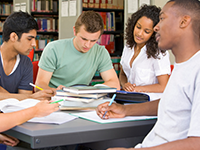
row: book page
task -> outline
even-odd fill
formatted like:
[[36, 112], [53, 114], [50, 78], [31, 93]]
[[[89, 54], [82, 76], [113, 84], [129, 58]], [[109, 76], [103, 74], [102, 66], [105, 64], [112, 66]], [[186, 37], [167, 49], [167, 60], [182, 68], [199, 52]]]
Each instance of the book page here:
[[8, 98], [10, 99], [1, 100], [0, 103], [0, 109], [1, 109], [5, 106], [11, 104], [15, 104], [19, 102], [19, 100], [12, 98]]
[[12, 112], [20, 110], [31, 107], [35, 105], [39, 102], [41, 101], [34, 99], [27, 99], [20, 101], [16, 99], [12, 98], [9, 99], [7, 99], [0, 101], [0, 109], [5, 113]]
[[115, 118], [105, 119], [105, 120], [100, 118], [96, 113], [96, 111], [92, 111], [90, 112], [73, 113], [70, 113], [70, 114], [78, 117], [84, 119], [95, 122], [104, 124], [105, 123], [114, 123], [119, 122], [134, 121], [142, 120], [157, 119], [157, 116], [128, 116], [124, 118]]
[[71, 121], [77, 118], [78, 118], [78, 117], [67, 114], [69, 113], [59, 112], [54, 112], [49, 115], [44, 117], [36, 118], [38, 117], [36, 117], [28, 121], [29, 122], [44, 123], [60, 124]]

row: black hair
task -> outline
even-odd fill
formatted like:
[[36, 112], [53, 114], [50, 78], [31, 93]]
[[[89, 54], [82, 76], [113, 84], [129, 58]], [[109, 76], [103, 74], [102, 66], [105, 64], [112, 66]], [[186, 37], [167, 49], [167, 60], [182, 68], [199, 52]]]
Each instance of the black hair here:
[[3, 41], [7, 42], [10, 38], [10, 34], [13, 32], [15, 32], [17, 34], [18, 38], [19, 41], [23, 33], [27, 33], [31, 30], [36, 29], [34, 30], [38, 30], [38, 26], [36, 21], [35, 20], [31, 15], [26, 12], [18, 11], [20, 12], [15, 12], [13, 13], [9, 16], [6, 19], [3, 27], [2, 36]]
[[[128, 20], [127, 24], [126, 25], [125, 35], [126, 43], [128, 47], [133, 48], [133, 46], [137, 43], [134, 40], [133, 34], [134, 28], [138, 20], [144, 16], [152, 20], [153, 22], [153, 26], [154, 28], [159, 21], [159, 14], [161, 10], [160, 8], [153, 5], [148, 5], [144, 4], [146, 5], [141, 6], [139, 10], [131, 15], [131, 16]], [[159, 54], [160, 50], [159, 50], [155, 37], [155, 31], [147, 42], [146, 45], [147, 49], [146, 54], [147, 52], [147, 57], [150, 58], [150, 57], [157, 58]], [[164, 51], [160, 51], [163, 53], [164, 53]]]

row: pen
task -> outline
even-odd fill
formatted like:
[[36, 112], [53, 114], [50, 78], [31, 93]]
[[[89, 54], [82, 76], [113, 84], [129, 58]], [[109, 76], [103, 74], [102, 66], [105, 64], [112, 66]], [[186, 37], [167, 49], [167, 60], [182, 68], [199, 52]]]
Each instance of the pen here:
[[32, 84], [34, 83], [29, 83], [30, 85], [40, 90], [44, 90], [40, 87], [37, 87], [39, 86]]
[[49, 103], [52, 104], [57, 103], [63, 101], [63, 99]]
[[[111, 106], [116, 96], [116, 95], [115, 93], [112, 97], [112, 98], [108, 106]], [[108, 111], [106, 111], [103, 116], [103, 118], [104, 118], [107, 112]]]

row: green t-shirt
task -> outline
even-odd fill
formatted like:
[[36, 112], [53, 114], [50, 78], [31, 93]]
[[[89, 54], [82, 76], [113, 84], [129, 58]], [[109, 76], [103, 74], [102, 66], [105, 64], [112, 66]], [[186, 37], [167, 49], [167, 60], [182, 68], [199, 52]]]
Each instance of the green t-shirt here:
[[101, 45], [96, 44], [86, 53], [82, 53], [75, 49], [74, 45], [73, 44], [73, 38], [69, 39], [64, 39], [51, 42], [46, 46], [43, 52], [39, 62], [39, 66], [40, 68], [49, 72], [53, 72], [53, 74], [49, 84], [50, 88], [51, 87], [57, 88], [59, 85], [70, 86], [76, 84], [86, 84], [88, 85], [91, 81], [96, 71], [101, 72], [99, 73], [109, 70], [113, 68], [110, 56], [108, 52], [105, 48], [104, 46], [99, 46]]

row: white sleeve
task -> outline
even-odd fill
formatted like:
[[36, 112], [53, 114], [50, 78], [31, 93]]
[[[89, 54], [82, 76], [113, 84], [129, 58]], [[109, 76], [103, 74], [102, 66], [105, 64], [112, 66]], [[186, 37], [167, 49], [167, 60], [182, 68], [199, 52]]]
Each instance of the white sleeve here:
[[159, 55], [159, 58], [161, 59], [155, 59], [154, 68], [156, 76], [158, 76], [166, 74], [170, 75], [171, 72], [170, 65], [169, 53], [167, 50], [165, 55], [164, 56], [161, 52]]

